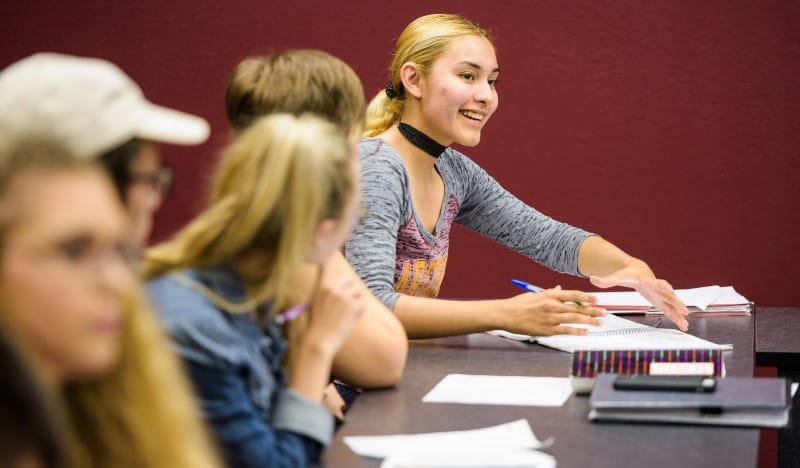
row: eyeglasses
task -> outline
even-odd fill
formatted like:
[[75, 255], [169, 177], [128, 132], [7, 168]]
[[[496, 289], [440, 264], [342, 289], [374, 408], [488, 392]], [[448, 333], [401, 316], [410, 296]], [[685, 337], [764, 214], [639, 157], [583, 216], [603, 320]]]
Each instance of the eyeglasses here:
[[99, 272], [112, 265], [123, 266], [133, 274], [136, 267], [138, 255], [136, 250], [127, 241], [111, 242], [100, 241], [87, 234], [78, 234], [61, 239], [55, 240], [39, 245], [22, 242], [13, 244], [15, 249], [23, 249], [28, 252], [29, 258], [56, 264], [74, 271], [80, 271], [93, 274]]
[[142, 184], [146, 185], [154, 190], [158, 191], [165, 197], [169, 194], [173, 180], [173, 173], [171, 169], [167, 167], [163, 167], [153, 172], [147, 173], [131, 173], [129, 176], [129, 184]]

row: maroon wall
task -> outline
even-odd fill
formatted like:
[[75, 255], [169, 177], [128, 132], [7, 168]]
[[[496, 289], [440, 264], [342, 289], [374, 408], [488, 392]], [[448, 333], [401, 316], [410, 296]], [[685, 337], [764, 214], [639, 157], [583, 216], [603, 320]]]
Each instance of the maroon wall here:
[[[800, 217], [797, 167], [800, 144], [800, 3], [791, 0], [753, 3], [742, 1], [668, 1], [492, 2], [487, 1], [436, 2], [436, 11], [462, 12], [495, 32], [502, 71], [499, 86], [501, 106], [485, 129], [481, 146], [466, 151], [515, 194], [548, 214], [595, 231], [643, 259], [678, 288], [727, 283], [762, 305], [800, 305], [796, 293]], [[299, 2], [211, 1], [159, 2], [147, 0], [121, 5], [116, 2], [4, 2], [0, 8], [0, 67], [40, 49], [106, 57], [116, 62], [140, 83], [151, 100], [200, 114], [212, 122], [213, 139], [200, 148], [164, 147], [167, 159], [178, 171], [176, 191], [158, 216], [157, 238], [165, 237], [189, 219], [202, 204], [205, 184], [218, 151], [229, 139], [222, 108], [222, 96], [227, 73], [244, 56], [292, 47], [322, 48], [348, 61], [361, 76], [370, 98], [386, 81], [390, 49], [403, 26], [417, 15], [433, 12], [428, 1], [385, 2], [343, 3], [319, 1]], [[584, 280], [556, 275], [464, 229], [455, 229], [443, 295], [459, 297], [497, 297], [515, 294], [508, 278], [521, 277], [542, 285], [591, 288]]]

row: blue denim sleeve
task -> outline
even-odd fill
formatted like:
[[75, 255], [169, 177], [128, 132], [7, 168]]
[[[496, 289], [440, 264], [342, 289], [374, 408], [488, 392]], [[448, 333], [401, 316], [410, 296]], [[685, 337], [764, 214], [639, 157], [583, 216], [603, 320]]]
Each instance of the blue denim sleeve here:
[[264, 420], [249, 399], [244, 379], [237, 375], [233, 369], [229, 370], [204, 366], [187, 361], [186, 365], [201, 403], [206, 421], [210, 424], [227, 464], [231, 467], [241, 468], [270, 467], [305, 467], [318, 461], [323, 448], [320, 442], [296, 433], [273, 428]]

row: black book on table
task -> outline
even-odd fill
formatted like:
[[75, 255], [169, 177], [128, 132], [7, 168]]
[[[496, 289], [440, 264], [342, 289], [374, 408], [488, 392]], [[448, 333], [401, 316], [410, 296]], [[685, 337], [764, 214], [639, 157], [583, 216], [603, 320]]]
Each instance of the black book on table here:
[[791, 402], [788, 385], [785, 378], [730, 377], [717, 379], [714, 392], [692, 392], [656, 390], [616, 390], [614, 384], [617, 374], [602, 373], [597, 375], [590, 399], [589, 420], [599, 422], [605, 421], [739, 426], [779, 428], [787, 424]]

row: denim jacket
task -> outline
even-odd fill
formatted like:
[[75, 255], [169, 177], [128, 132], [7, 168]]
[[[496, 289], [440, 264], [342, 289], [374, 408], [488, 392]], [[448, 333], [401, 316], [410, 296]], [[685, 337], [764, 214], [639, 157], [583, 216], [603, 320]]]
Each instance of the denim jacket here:
[[244, 285], [230, 268], [218, 267], [179, 272], [154, 279], [148, 283], [149, 294], [179, 354], [183, 359], [201, 403], [205, 419], [210, 425], [225, 459], [231, 467], [261, 467], [306, 466], [318, 461], [323, 448], [331, 441], [333, 430], [333, 416], [321, 405], [313, 402], [286, 387], [281, 366], [286, 344], [279, 325], [273, 322], [264, 329], [255, 322], [250, 314], [231, 314], [220, 309], [197, 289], [198, 283], [232, 302], [244, 302]]

